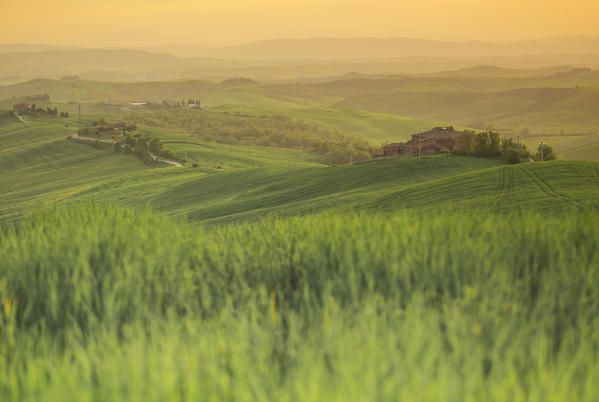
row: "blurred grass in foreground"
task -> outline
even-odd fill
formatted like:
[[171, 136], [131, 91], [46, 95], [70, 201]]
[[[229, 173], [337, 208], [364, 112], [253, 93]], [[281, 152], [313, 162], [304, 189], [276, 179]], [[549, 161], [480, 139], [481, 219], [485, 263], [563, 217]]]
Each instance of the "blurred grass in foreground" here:
[[60, 209], [31, 218], [15, 228], [3, 228], [0, 235], [0, 395], [7, 400], [107, 400], [182, 400], [335, 400], [506, 401], [595, 400], [599, 390], [599, 248], [599, 214], [592, 212], [553, 217], [531, 214], [503, 216], [437, 216], [415, 219], [407, 214], [323, 214], [207, 228], [183, 226], [149, 210], [136, 211], [109, 206], [91, 205], [75, 209]]

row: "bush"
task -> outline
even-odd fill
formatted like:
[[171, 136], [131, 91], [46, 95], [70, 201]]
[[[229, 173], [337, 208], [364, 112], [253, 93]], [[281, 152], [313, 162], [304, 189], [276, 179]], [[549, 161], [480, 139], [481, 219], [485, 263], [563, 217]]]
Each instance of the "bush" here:
[[498, 157], [501, 155], [500, 144], [500, 139], [499, 134], [491, 131], [485, 131], [477, 134], [475, 139], [474, 154], [480, 157]]
[[510, 138], [501, 140], [501, 156], [506, 162], [514, 164], [528, 161], [530, 158], [530, 153], [527, 148], [525, 144], [517, 144]]
[[155, 154], [159, 154], [163, 146], [160, 139], [158, 138], [152, 138], [151, 142], [150, 140], [149, 148], [151, 152]]
[[540, 143], [537, 149], [537, 153], [535, 155], [534, 159], [537, 161], [548, 161], [557, 159], [552, 147], [548, 145], [543, 143], [542, 146]]
[[86, 127], [76, 130], [78, 134], [83, 136], [92, 135], [93, 132], [88, 128]]
[[178, 160], [178, 158], [177, 154], [170, 149], [166, 148], [163, 148], [160, 152], [159, 154], [161, 158], [172, 160]]

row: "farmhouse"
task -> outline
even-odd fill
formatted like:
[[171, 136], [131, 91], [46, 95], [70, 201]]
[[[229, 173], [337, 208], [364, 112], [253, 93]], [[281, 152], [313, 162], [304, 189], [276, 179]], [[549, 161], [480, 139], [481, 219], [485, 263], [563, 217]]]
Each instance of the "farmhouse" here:
[[28, 115], [34, 113], [36, 109], [35, 104], [20, 103], [20, 104], [13, 105], [13, 111], [18, 114], [21, 115]]
[[412, 139], [405, 143], [391, 143], [383, 148], [385, 156], [390, 156], [402, 154], [433, 153], [460, 149], [461, 145], [461, 138], [465, 132], [455, 131], [453, 127], [448, 127], [435, 127], [430, 131], [416, 134], [412, 134]]

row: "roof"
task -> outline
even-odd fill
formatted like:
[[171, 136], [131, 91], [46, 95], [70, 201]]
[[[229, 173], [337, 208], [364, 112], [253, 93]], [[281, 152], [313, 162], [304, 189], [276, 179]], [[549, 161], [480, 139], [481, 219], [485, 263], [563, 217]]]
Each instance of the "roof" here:
[[454, 138], [463, 134], [463, 132], [457, 131], [454, 130], [453, 126], [449, 126], [447, 127], [436, 127], [431, 130], [427, 132], [412, 134], [412, 137], [419, 137], [423, 139], [436, 138], [436, 139], [443, 138]]
[[413, 143], [391, 143], [384, 147], [384, 148], [391, 147], [397, 148], [400, 147], [413, 147], [417, 146]]

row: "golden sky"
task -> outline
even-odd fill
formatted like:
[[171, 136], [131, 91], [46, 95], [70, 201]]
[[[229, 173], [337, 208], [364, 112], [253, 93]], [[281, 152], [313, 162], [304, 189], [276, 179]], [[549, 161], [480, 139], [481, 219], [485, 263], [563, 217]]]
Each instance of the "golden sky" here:
[[21, 1], [5, 1], [0, 10], [0, 43], [23, 43], [68, 44], [87, 46], [117, 46], [132, 45], [143, 46], [173, 44], [221, 45], [243, 43], [261, 39], [333, 36], [408, 37], [445, 40], [507, 40], [536, 38], [559, 35], [599, 34], [599, 0], [278, 0], [33, 0]]

